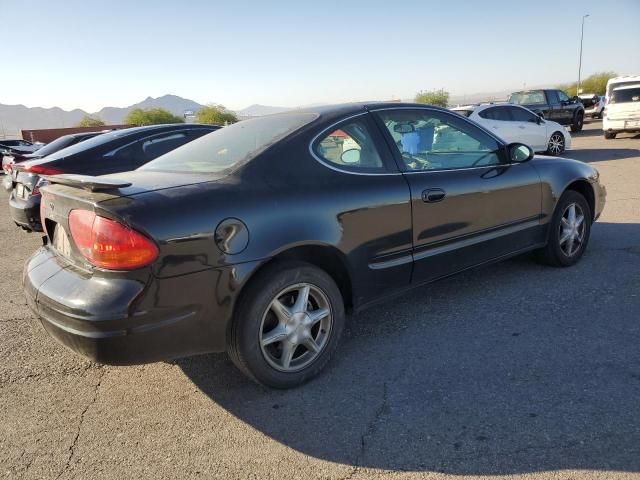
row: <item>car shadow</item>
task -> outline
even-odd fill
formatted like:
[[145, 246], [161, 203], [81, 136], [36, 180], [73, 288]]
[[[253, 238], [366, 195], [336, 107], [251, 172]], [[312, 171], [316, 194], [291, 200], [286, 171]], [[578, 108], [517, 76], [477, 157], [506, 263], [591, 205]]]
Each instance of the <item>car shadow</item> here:
[[[624, 148], [608, 148], [606, 149], [590, 148], [584, 149], [577, 149], [564, 152], [561, 156], [565, 158], [576, 159], [587, 163], [594, 162], [626, 159], [640, 156], [640, 149]], [[614, 147], [613, 143], [610, 147]]]
[[351, 465], [397, 471], [436, 471], [457, 474], [491, 475], [574, 469], [640, 472], [640, 356], [637, 315], [640, 310], [640, 224], [597, 223], [594, 227], [591, 245], [582, 262], [570, 269], [542, 267], [525, 256], [423, 287], [373, 309], [351, 316], [337, 355], [323, 374], [301, 388], [287, 391], [269, 390], [256, 385], [237, 372], [225, 355], [205, 355], [176, 362], [200, 390], [228, 412], [274, 440], [314, 458]]

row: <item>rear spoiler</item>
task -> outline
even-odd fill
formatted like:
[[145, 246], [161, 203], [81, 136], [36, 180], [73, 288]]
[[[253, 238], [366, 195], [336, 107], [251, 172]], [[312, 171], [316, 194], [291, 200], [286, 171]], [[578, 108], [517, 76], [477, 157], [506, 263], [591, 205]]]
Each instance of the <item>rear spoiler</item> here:
[[96, 191], [111, 190], [127, 187], [132, 185], [132, 183], [121, 180], [84, 175], [68, 174], [60, 174], [56, 175], [41, 175], [41, 178], [45, 179], [51, 184], [59, 184], [87, 190], [94, 192]]

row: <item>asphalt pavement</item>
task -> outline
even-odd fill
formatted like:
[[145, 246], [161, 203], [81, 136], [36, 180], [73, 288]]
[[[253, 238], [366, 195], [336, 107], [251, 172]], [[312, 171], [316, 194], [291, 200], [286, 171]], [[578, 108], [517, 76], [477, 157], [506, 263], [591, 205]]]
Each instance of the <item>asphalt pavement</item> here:
[[609, 193], [604, 214], [593, 228], [590, 245], [581, 263], [570, 269], [543, 267], [525, 256], [435, 283], [350, 318], [336, 357], [319, 379], [292, 391], [272, 391], [256, 386], [237, 372], [225, 355], [210, 355], [133, 367], [106, 367], [86, 361], [49, 338], [24, 303], [20, 282], [23, 263], [40, 243], [40, 235], [24, 233], [11, 223], [6, 206], [0, 209], [0, 474], [12, 479], [245, 478], [266, 479], [305, 478], [347, 479], [472, 478], [489, 476], [497, 478], [627, 479], [640, 477], [640, 135], [604, 140], [599, 122], [591, 122], [573, 140], [574, 149], [563, 156], [590, 162], [598, 168]]

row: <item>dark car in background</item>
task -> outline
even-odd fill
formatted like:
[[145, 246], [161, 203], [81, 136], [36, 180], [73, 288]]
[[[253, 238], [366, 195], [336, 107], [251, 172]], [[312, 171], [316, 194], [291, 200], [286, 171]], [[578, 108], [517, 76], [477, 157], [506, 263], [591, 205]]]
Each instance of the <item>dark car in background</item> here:
[[0, 154], [6, 153], [9, 154], [23, 154], [32, 153], [36, 151], [43, 146], [40, 144], [35, 144], [26, 140], [18, 139], [5, 139], [0, 141]]
[[577, 132], [582, 130], [584, 122], [585, 113], [585, 109], [578, 97], [570, 98], [564, 91], [556, 89], [538, 89], [511, 93], [508, 99], [508, 102], [526, 107], [535, 113], [540, 114], [546, 119], [556, 122], [562, 125], [566, 125], [570, 126], [572, 132]]
[[182, 145], [220, 128], [220, 126], [192, 124], [172, 124], [130, 128], [104, 133], [53, 153], [41, 159], [31, 160], [14, 165], [5, 187], [11, 191], [9, 202], [12, 217], [16, 224], [26, 230], [41, 231], [39, 210], [41, 197], [40, 188], [47, 182], [40, 176], [67, 173], [90, 175], [101, 175], [132, 170]]
[[605, 191], [593, 166], [573, 160], [535, 156], [528, 146], [517, 143], [508, 144], [473, 121], [441, 108], [415, 104], [375, 103], [324, 107], [248, 119], [182, 146], [132, 172], [98, 177], [57, 175], [43, 191], [42, 214], [47, 242], [25, 264], [23, 283], [27, 301], [51, 335], [74, 350], [102, 363], [131, 364], [225, 350], [241, 371], [262, 384], [280, 388], [297, 386], [318, 374], [336, 350], [347, 310], [358, 310], [411, 288], [478, 266], [533, 250], [541, 261], [558, 267], [578, 263], [588, 244], [591, 226], [604, 208]]
[[103, 133], [107, 132], [108, 130], [100, 132], [88, 132], [71, 134], [62, 136], [31, 153], [24, 153], [20, 154], [16, 153], [8, 153], [2, 156], [2, 168], [6, 173], [10, 173], [13, 165], [28, 160], [40, 159], [65, 148]]

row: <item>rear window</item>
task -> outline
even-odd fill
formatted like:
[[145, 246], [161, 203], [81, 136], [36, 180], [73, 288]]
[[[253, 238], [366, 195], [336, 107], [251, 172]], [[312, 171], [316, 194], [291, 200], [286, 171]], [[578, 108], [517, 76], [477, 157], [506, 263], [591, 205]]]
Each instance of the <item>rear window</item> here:
[[511, 94], [509, 101], [515, 104], [523, 105], [546, 104], [546, 99], [543, 91], [532, 91], [530, 92], [519, 92]]
[[319, 115], [312, 113], [285, 113], [245, 120], [223, 128], [174, 150], [141, 167], [140, 170], [168, 171], [202, 173], [218, 173], [227, 172], [256, 156], [270, 146], [294, 131], [315, 120]]
[[611, 97], [609, 101], [610, 104], [619, 103], [625, 103], [640, 102], [640, 84], [636, 87], [632, 88], [625, 88], [617, 89], [613, 90]]

